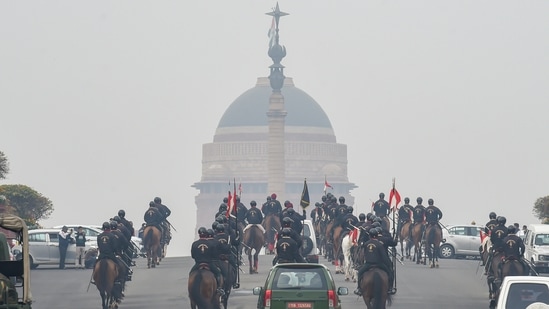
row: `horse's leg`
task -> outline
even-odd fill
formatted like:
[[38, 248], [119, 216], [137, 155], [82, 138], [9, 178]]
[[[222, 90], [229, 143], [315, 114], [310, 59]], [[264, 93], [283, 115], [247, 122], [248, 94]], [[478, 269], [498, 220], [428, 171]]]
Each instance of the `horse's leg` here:
[[251, 249], [247, 249], [248, 251], [249, 270], [249, 274], [253, 274], [254, 272], [253, 270], [252, 255]]
[[258, 274], [258, 256], [260, 251], [259, 250], [261, 249], [255, 249], [254, 258], [254, 273]]

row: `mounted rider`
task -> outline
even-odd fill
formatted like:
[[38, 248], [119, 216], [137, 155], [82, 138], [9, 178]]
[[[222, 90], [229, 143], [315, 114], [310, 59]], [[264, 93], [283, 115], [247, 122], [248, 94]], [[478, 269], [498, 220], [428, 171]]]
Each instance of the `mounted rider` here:
[[266, 201], [266, 202], [262, 204], [261, 210], [264, 216], [266, 216], [270, 214], [272, 212], [270, 208], [271, 196], [267, 196]]
[[291, 227], [297, 234], [301, 234], [303, 227], [302, 221], [306, 219], [306, 215], [304, 210], [302, 215], [301, 215], [294, 210], [293, 205], [292, 203], [288, 201], [285, 212], [283, 212], [283, 216], [282, 220], [284, 220], [284, 218], [289, 218], [292, 220]]
[[154, 199], [154, 203], [156, 203], [159, 210], [162, 216], [162, 220], [161, 224], [163, 228], [163, 236], [161, 239], [161, 243], [162, 247], [165, 244], [169, 244], [171, 238], [170, 225], [167, 219], [171, 214], [171, 211], [166, 205], [162, 204], [162, 201], [160, 197], [155, 197]]
[[240, 198], [238, 195], [236, 198], [236, 209], [237, 221], [241, 226], [243, 228], [247, 225], [246, 222], [246, 215], [248, 210], [246, 206], [242, 203]]
[[428, 201], [428, 206], [425, 210], [425, 219], [427, 223], [428, 226], [433, 226], [433, 225], [437, 226], [441, 231], [442, 229], [439, 222], [443, 215], [440, 209], [434, 205], [434, 201], [431, 197]]
[[383, 219], [387, 216], [388, 216], [391, 210], [391, 208], [389, 204], [386, 200], [384, 200], [385, 195], [383, 192], [379, 193], [379, 199], [374, 203], [373, 210], [376, 216], [377, 216]]
[[228, 208], [228, 198], [224, 196], [223, 201], [220, 205], [218, 211], [215, 216], [216, 219], [219, 215], [221, 215], [225, 216]]
[[149, 208], [147, 210], [144, 215], [144, 220], [147, 226], [154, 226], [159, 229], [160, 232], [163, 233], [162, 225], [163, 216], [159, 210], [158, 208], [158, 204], [157, 204], [153, 201], [152, 200], [149, 204]]
[[342, 227], [344, 231], [348, 232], [352, 231], [359, 226], [358, 225], [359, 220], [356, 216], [352, 215], [354, 210], [352, 206], [347, 206], [347, 214], [344, 215], [342, 223]]
[[313, 224], [314, 224], [321, 220], [323, 215], [323, 213], [322, 204], [318, 202], [315, 203], [315, 208], [310, 212], [310, 216], [312, 220]]
[[[493, 229], [498, 225], [497, 220], [497, 216], [495, 212], [490, 212], [489, 214], [489, 218], [490, 220], [485, 224], [484, 231], [485, 235], [490, 236]], [[479, 252], [481, 256], [484, 251], [490, 249], [488, 248], [492, 245], [489, 242], [490, 238], [489, 237], [485, 237], [482, 241], [482, 237], [481, 239], [482, 243], [479, 247]], [[481, 260], [481, 266], [485, 266], [485, 261]]]
[[414, 210], [413, 206], [409, 205], [410, 200], [407, 196], [404, 199], [404, 205], [401, 206], [398, 211], [398, 217], [397, 231], [397, 235], [400, 235], [401, 230], [403, 225], [408, 222], [411, 222]]
[[[235, 269], [237, 269], [236, 263], [236, 259], [232, 257], [231, 247], [229, 243], [229, 236], [225, 232], [225, 227], [221, 224], [217, 224], [215, 228], [215, 234], [213, 238], [214, 240], [218, 241], [216, 250], [219, 257], [219, 261], [214, 260], [213, 262], [221, 263], [227, 261]], [[226, 273], [226, 269], [219, 264], [217, 264], [221, 271], [221, 272], [225, 282], [228, 278], [228, 274]]]
[[280, 216], [281, 216], [282, 210], [282, 206], [280, 202], [280, 201], [277, 200], [277, 195], [274, 193], [272, 193], [271, 196], [271, 200], [269, 203], [269, 209], [270, 213], [274, 213], [279, 215]]
[[254, 225], [258, 227], [261, 231], [262, 233], [266, 233], [264, 228], [261, 224], [263, 220], [263, 216], [261, 211], [256, 207], [257, 203], [253, 199], [250, 203], [250, 209], [248, 209], [244, 216], [245, 220], [248, 222], [247, 226], [243, 229], [243, 233], [244, 232], [252, 226]]
[[358, 286], [354, 293], [360, 296], [363, 294], [360, 288], [362, 276], [365, 272], [374, 267], [377, 267], [387, 272], [389, 279], [389, 294], [394, 294], [393, 286], [394, 278], [394, 274], [392, 270], [392, 264], [383, 243], [378, 240], [379, 233], [377, 228], [372, 228], [369, 232], [370, 239], [363, 244], [364, 250], [364, 254], [365, 264], [359, 269], [358, 274]]
[[118, 212], [118, 216], [120, 219], [119, 223], [121, 223], [128, 229], [131, 234], [131, 236], [135, 236], [135, 230], [132, 223], [125, 218], [125, 210], [121, 209]]
[[[299, 251], [299, 246], [295, 240], [291, 236], [292, 232], [290, 228], [283, 228], [281, 232], [281, 236], [277, 242], [276, 249], [277, 254], [276, 258], [276, 263], [307, 263], [300, 254]], [[275, 262], [275, 260], [273, 260], [273, 265]]]
[[498, 253], [503, 253], [504, 244], [503, 241], [508, 234], [507, 226], [505, 226], [506, 222], [506, 218], [502, 216], [497, 216], [496, 220], [499, 224], [491, 231], [490, 240], [492, 244], [488, 258], [485, 268], [485, 272], [488, 273], [488, 270], [490, 270], [493, 257]]
[[133, 272], [130, 267], [132, 260], [132, 255], [128, 255], [128, 248], [131, 246], [130, 241], [127, 237], [119, 228], [119, 223], [113, 220], [109, 222], [110, 228], [110, 234], [115, 237], [115, 250], [116, 256], [120, 259], [126, 271], [127, 276], [125, 281], [131, 281], [131, 276]]
[[523, 239], [516, 235], [516, 227], [513, 225], [507, 226], [508, 234], [503, 240], [503, 248], [504, 258], [503, 262], [499, 264], [499, 275], [500, 279], [503, 265], [506, 261], [515, 260], [519, 261], [523, 268], [523, 273], [528, 273], [529, 268], [526, 263], [523, 262], [524, 257], [525, 247]]
[[[417, 204], [414, 208], [413, 217], [413, 222], [414, 220], [413, 227], [414, 227], [418, 224], [422, 225], [421, 233], [423, 234], [425, 230], [425, 208], [422, 204], [423, 200], [420, 196], [416, 200]], [[412, 239], [412, 232], [414, 228], [410, 228], [410, 239]]]
[[97, 236], [97, 243], [99, 254], [96, 260], [96, 263], [102, 259], [110, 259], [116, 264], [118, 269], [120, 270], [113, 287], [117, 292], [120, 297], [122, 296], [123, 286], [124, 279], [126, 275], [125, 271], [126, 267], [120, 259], [116, 257], [117, 249], [117, 243], [116, 236], [111, 233], [110, 224], [109, 222], [104, 222], [102, 225], [103, 232]]
[[217, 240], [211, 239], [208, 238], [208, 230], [204, 227], [200, 227], [198, 231], [199, 239], [193, 242], [191, 249], [191, 257], [195, 260], [195, 264], [190, 270], [189, 274], [198, 269], [201, 264], [207, 264], [209, 269], [214, 275], [216, 279], [217, 283], [217, 293], [220, 295], [224, 295], [225, 291], [222, 289], [220, 284], [221, 280], [221, 270], [215, 265], [214, 260], [218, 254], [217, 250], [218, 242]]

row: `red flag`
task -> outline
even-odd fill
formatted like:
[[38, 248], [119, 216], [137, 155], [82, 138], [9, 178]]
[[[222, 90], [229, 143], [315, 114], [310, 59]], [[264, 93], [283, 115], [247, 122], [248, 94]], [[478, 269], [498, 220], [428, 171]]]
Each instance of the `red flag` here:
[[480, 236], [481, 244], [482, 244], [485, 238], [488, 237], [488, 233], [487, 235], [483, 230], [480, 230]]
[[[401, 201], [401, 197], [398, 191], [396, 190], [395, 185], [394, 178], [393, 180], [393, 187], [390, 192], [389, 200], [389, 204], [393, 210], [398, 210], [398, 205]], [[395, 199], [395, 205], [392, 204], [393, 199]]]
[[332, 189], [333, 191], [333, 187], [327, 182], [326, 177], [325, 178], [324, 192], [325, 194], [328, 187]]

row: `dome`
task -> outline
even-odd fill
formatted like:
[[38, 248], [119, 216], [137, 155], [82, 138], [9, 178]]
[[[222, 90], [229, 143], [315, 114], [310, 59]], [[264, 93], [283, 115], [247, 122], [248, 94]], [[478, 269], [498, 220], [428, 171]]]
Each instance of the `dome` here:
[[[258, 79], [256, 86], [248, 90], [238, 97], [227, 109], [220, 120], [217, 128], [236, 127], [261, 126], [268, 126], [268, 119], [266, 114], [269, 106], [269, 98], [272, 92], [268, 78], [264, 77]], [[332, 129], [330, 121], [328, 117], [319, 104], [310, 96], [305, 92], [294, 86], [292, 78], [286, 77], [281, 93], [284, 97], [285, 103], [284, 107], [287, 112], [285, 123], [286, 126], [317, 127]]]

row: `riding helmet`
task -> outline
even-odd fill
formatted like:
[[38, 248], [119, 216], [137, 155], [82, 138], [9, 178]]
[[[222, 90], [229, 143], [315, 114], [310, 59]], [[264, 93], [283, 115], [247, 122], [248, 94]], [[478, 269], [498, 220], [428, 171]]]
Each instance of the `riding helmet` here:
[[117, 222], [113, 220], [114, 221], [110, 221], [110, 228], [111, 230], [116, 229], [118, 228], [118, 224]]
[[291, 215], [293, 215], [295, 212], [296, 211], [292, 208], [288, 208], [287, 213]]
[[215, 221], [219, 223], [223, 223], [224, 222], [224, 218], [223, 215], [220, 215], [216, 217]]
[[212, 229], [214, 229], [214, 231], [219, 224], [219, 222], [215, 221], [212, 223]]
[[161, 204], [162, 201], [160, 197], [155, 197], [154, 200], [155, 203]]
[[224, 203], [228, 203], [228, 198], [226, 197], [224, 197], [223, 200]]
[[108, 222], [104, 222], [102, 225], [102, 229], [105, 230], [110, 229], [110, 223]]
[[406, 204], [409, 203], [410, 200], [407, 196], [406, 198], [405, 196], [404, 201]]
[[371, 228], [369, 231], [370, 238], [371, 237], [376, 237], [378, 234], [378, 230], [375, 228]]
[[383, 199], [385, 196], [386, 195], [382, 192], [380, 193], [379, 194], [379, 198]]
[[215, 233], [214, 233], [213, 229], [207, 229], [207, 236], [210, 237], [214, 237]]
[[516, 232], [516, 227], [514, 225], [510, 225], [509, 227], [508, 225], [507, 231], [508, 229], [508, 234], [515, 234]]
[[200, 227], [198, 230], [198, 235], [201, 237], [207, 236], [207, 229], [204, 227]]
[[366, 216], [366, 218], [369, 222], [372, 218], [373, 214], [372, 213], [368, 213]]
[[428, 201], [428, 205], [433, 205], [434, 204], [434, 200], [433, 199], [429, 199]]
[[373, 222], [371, 226], [375, 228], [377, 227], [381, 227], [381, 223], [379, 222]]
[[339, 198], [339, 202], [342, 204], [345, 203], [345, 197], [344, 196], [340, 196]]
[[271, 197], [269, 196], [267, 196], [266, 200], [269, 201], [271, 201]]
[[491, 219], [496, 219], [497, 217], [496, 213], [494, 212], [490, 212], [489, 217]]
[[118, 216], [114, 216], [113, 219], [114, 222], [115, 220], [118, 224], [121, 220], [122, 219]]
[[506, 218], [502, 216], [498, 216], [500, 217], [497, 217], [496, 222], [497, 220], [498, 224], [503, 225], [506, 223]]
[[125, 216], [125, 211], [123, 210], [119, 210], [118, 212], [118, 216], [122, 218], [126, 217]]
[[325, 202], [327, 198], [325, 195], [321, 197], [321, 199], [324, 203]]
[[347, 208], [347, 212], [350, 213], [352, 213], [354, 210], [352, 206], [348, 206]]
[[152, 200], [149, 204], [149, 207], [157, 207], [157, 204], [153, 201]]
[[291, 218], [287, 217], [286, 217], [281, 221], [283, 221], [283, 225], [286, 226], [290, 226], [293, 221]]
[[219, 224], [215, 227], [215, 231], [219, 233], [223, 233], [225, 230], [225, 226], [221, 224]]
[[257, 205], [256, 201], [252, 200], [250, 203], [251, 206], [254, 207]]
[[378, 234], [381, 234], [383, 230], [382, 227], [376, 227], [376, 229], [378, 232]]
[[418, 204], [421, 204], [423, 201], [424, 200], [420, 197], [419, 196], [416, 200]]
[[288, 228], [284, 228], [281, 233], [282, 236], [290, 236], [291, 234], [291, 232], [292, 230]]
[[359, 219], [360, 221], [364, 221], [366, 219], [366, 215], [364, 213], [360, 213], [362, 214], [359, 214]]

